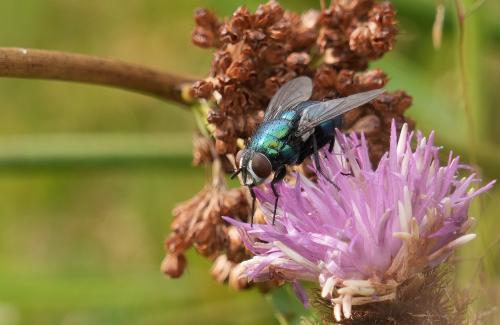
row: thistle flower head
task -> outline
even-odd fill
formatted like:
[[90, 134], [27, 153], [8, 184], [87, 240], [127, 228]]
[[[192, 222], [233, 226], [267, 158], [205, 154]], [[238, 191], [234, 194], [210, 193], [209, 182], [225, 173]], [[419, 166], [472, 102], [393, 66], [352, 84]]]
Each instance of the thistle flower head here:
[[[314, 183], [298, 173], [292, 181], [279, 184], [281, 208], [278, 212], [275, 225], [271, 225], [274, 196], [269, 187], [259, 190], [258, 195], [262, 208], [267, 214], [267, 224], [251, 225], [229, 219], [238, 228], [247, 247], [255, 256], [242, 264], [248, 277], [255, 281], [265, 281], [271, 279], [283, 279], [294, 283], [298, 280], [319, 282], [323, 297], [331, 300], [337, 320], [351, 317], [351, 306], [394, 299], [399, 285], [421, 272], [437, 265], [446, 259], [455, 248], [473, 239], [476, 235], [468, 233], [474, 221], [468, 217], [468, 207], [474, 197], [490, 189], [494, 182], [476, 190], [470, 186], [479, 181], [474, 174], [461, 178], [457, 175], [464, 166], [459, 164], [459, 158], [450, 154], [446, 163], [441, 166], [438, 154], [440, 149], [433, 144], [433, 132], [427, 139], [418, 132], [413, 135], [405, 124], [398, 137], [393, 122], [389, 150], [381, 159], [377, 166], [372, 165], [364, 136], [338, 134], [336, 147], [333, 153], [321, 151], [323, 171], [333, 180], [340, 190], [321, 177]], [[352, 176], [342, 175], [351, 172]]]

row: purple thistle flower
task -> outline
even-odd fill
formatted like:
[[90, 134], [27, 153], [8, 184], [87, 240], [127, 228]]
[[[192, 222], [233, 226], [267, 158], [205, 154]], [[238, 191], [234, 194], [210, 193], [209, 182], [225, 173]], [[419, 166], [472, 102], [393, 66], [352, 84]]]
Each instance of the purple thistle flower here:
[[[384, 155], [375, 169], [370, 162], [367, 144], [363, 136], [338, 134], [334, 153], [322, 150], [322, 168], [341, 190], [337, 189], [321, 176], [316, 184], [299, 173], [291, 180], [278, 185], [281, 207], [278, 211], [275, 226], [271, 225], [274, 196], [268, 184], [257, 193], [267, 224], [251, 225], [228, 218], [224, 219], [238, 227], [245, 245], [256, 256], [242, 263], [247, 277], [254, 281], [281, 279], [292, 282], [299, 295], [298, 280], [318, 282], [322, 289], [322, 297], [331, 299], [336, 319], [351, 318], [351, 306], [394, 299], [399, 285], [425, 269], [435, 266], [444, 261], [454, 249], [475, 238], [475, 234], [467, 234], [475, 220], [468, 217], [468, 209], [472, 198], [490, 189], [494, 181], [476, 190], [470, 186], [478, 181], [474, 174], [463, 178], [458, 177], [459, 169], [466, 169], [451, 152], [445, 165], [441, 167], [438, 155], [440, 149], [433, 145], [434, 133], [427, 139], [419, 132], [415, 135], [404, 125], [398, 139], [393, 121], [389, 152]], [[410, 145], [416, 137], [415, 149]], [[351, 171], [352, 176], [344, 176]]]

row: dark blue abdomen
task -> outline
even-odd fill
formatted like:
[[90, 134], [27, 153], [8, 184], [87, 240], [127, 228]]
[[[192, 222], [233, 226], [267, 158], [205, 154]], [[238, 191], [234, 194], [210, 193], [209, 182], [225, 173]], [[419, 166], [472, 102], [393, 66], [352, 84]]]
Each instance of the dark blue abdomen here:
[[333, 119], [325, 122], [316, 127], [315, 132], [319, 147], [323, 146], [330, 141], [331, 138], [335, 136], [335, 129], [338, 128], [340, 129], [343, 121], [342, 116], [340, 116]]
[[[335, 128], [341, 128], [343, 121], [342, 115], [330, 120], [325, 122], [321, 124], [315, 128], [314, 135], [316, 138], [318, 149], [322, 148], [324, 146], [332, 141], [335, 137]], [[313, 141], [312, 136], [306, 140], [304, 144], [301, 148], [300, 154], [297, 162], [300, 163], [309, 156], [314, 153]]]

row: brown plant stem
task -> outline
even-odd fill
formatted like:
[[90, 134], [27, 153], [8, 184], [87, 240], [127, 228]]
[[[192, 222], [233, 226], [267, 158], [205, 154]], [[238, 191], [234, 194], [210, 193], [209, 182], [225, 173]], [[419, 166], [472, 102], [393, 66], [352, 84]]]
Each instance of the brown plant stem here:
[[189, 98], [184, 94], [186, 89], [193, 82], [188, 78], [174, 75], [155, 69], [111, 59], [107, 59], [86, 55], [44, 50], [17, 48], [0, 48], [0, 77], [7, 77], [56, 80], [88, 83], [114, 87], [136, 92], [184, 105], [189, 104]]

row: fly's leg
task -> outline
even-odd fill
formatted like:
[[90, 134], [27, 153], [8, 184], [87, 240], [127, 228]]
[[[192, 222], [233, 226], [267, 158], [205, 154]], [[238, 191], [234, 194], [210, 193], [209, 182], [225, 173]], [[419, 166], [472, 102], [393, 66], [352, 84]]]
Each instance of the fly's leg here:
[[252, 186], [250, 186], [249, 189], [252, 198], [251, 213], [251, 217], [250, 215], [251, 223], [251, 227], [253, 227], [253, 220], [255, 212], [255, 208], [256, 196]]
[[[335, 137], [332, 137], [329, 143], [328, 153], [332, 153], [333, 151], [335, 141]], [[353, 172], [351, 171], [348, 173], [340, 172], [341, 175], [346, 176], [354, 176]], [[343, 160], [341, 160], [342, 166], [342, 168], [344, 168], [343, 164]], [[360, 144], [355, 147], [357, 148], [361, 146]], [[348, 160], [348, 158], [345, 159]], [[340, 155], [342, 155], [341, 153]]]
[[[334, 145], [335, 141], [335, 137], [334, 136], [330, 139], [329, 143], [328, 152], [331, 153], [333, 152]], [[340, 172], [341, 175], [346, 176], [355, 176], [351, 170], [349, 173]], [[355, 147], [358, 148], [362, 145], [360, 144], [359, 144]], [[313, 136], [313, 146], [315, 142], [315, 139]], [[341, 160], [342, 164], [342, 168], [344, 168], [343, 164], [343, 160]], [[316, 148], [315, 151], [316, 153]], [[342, 155], [341, 153], [340, 155]], [[346, 159], [348, 159], [347, 157]]]
[[[335, 140], [335, 139], [333, 136], [329, 142], [328, 152], [331, 154], [333, 151]], [[346, 176], [353, 176], [352, 171], [350, 173], [346, 173], [340, 172], [341, 175]], [[343, 161], [341, 160], [342, 165], [343, 165]], [[340, 155], [342, 155], [341, 153]], [[343, 169], [343, 166], [342, 167]]]
[[[349, 176], [353, 177], [354, 175], [351, 169], [349, 172], [349, 173], [340, 172], [341, 175], [345, 176]], [[354, 148], [358, 148], [361, 147], [361, 144], [359, 144]], [[349, 161], [348, 157], [347, 159], [346, 157], [346, 161]], [[344, 166], [342, 166], [343, 169]], [[341, 164], [343, 165], [343, 163]]]
[[333, 152], [335, 140], [335, 136], [334, 138], [333, 135], [329, 142], [328, 152], [331, 153]]
[[275, 201], [274, 205], [273, 216], [272, 225], [276, 224], [275, 223], [276, 214], [279, 197], [279, 193], [275, 187], [275, 185], [285, 177], [286, 173], [286, 167], [282, 164], [277, 170], [274, 175], [273, 179], [271, 182], [271, 186], [273, 193], [275, 196]]
[[279, 194], [276, 189], [275, 187], [275, 183], [273, 182], [271, 182], [271, 187], [273, 192], [275, 196], [275, 201], [274, 205], [273, 214], [272, 224], [274, 227], [275, 222], [277, 207], [278, 202], [279, 198]]
[[238, 169], [236, 170], [231, 174], [230, 179], [234, 179], [237, 175], [241, 173], [241, 169]]
[[[350, 173], [345, 173], [341, 171], [340, 174], [343, 176], [354, 176], [353, 172], [352, 171], [351, 169], [349, 172]], [[345, 161], [341, 160], [342, 169], [344, 169], [344, 162]], [[349, 162], [349, 158], [345, 157], [346, 162]]]
[[340, 188], [332, 181], [325, 175], [321, 168], [318, 149], [317, 142], [315, 134], [312, 135], [313, 145], [313, 157], [318, 173], [321, 175], [331, 184], [338, 190], [340, 191]]

